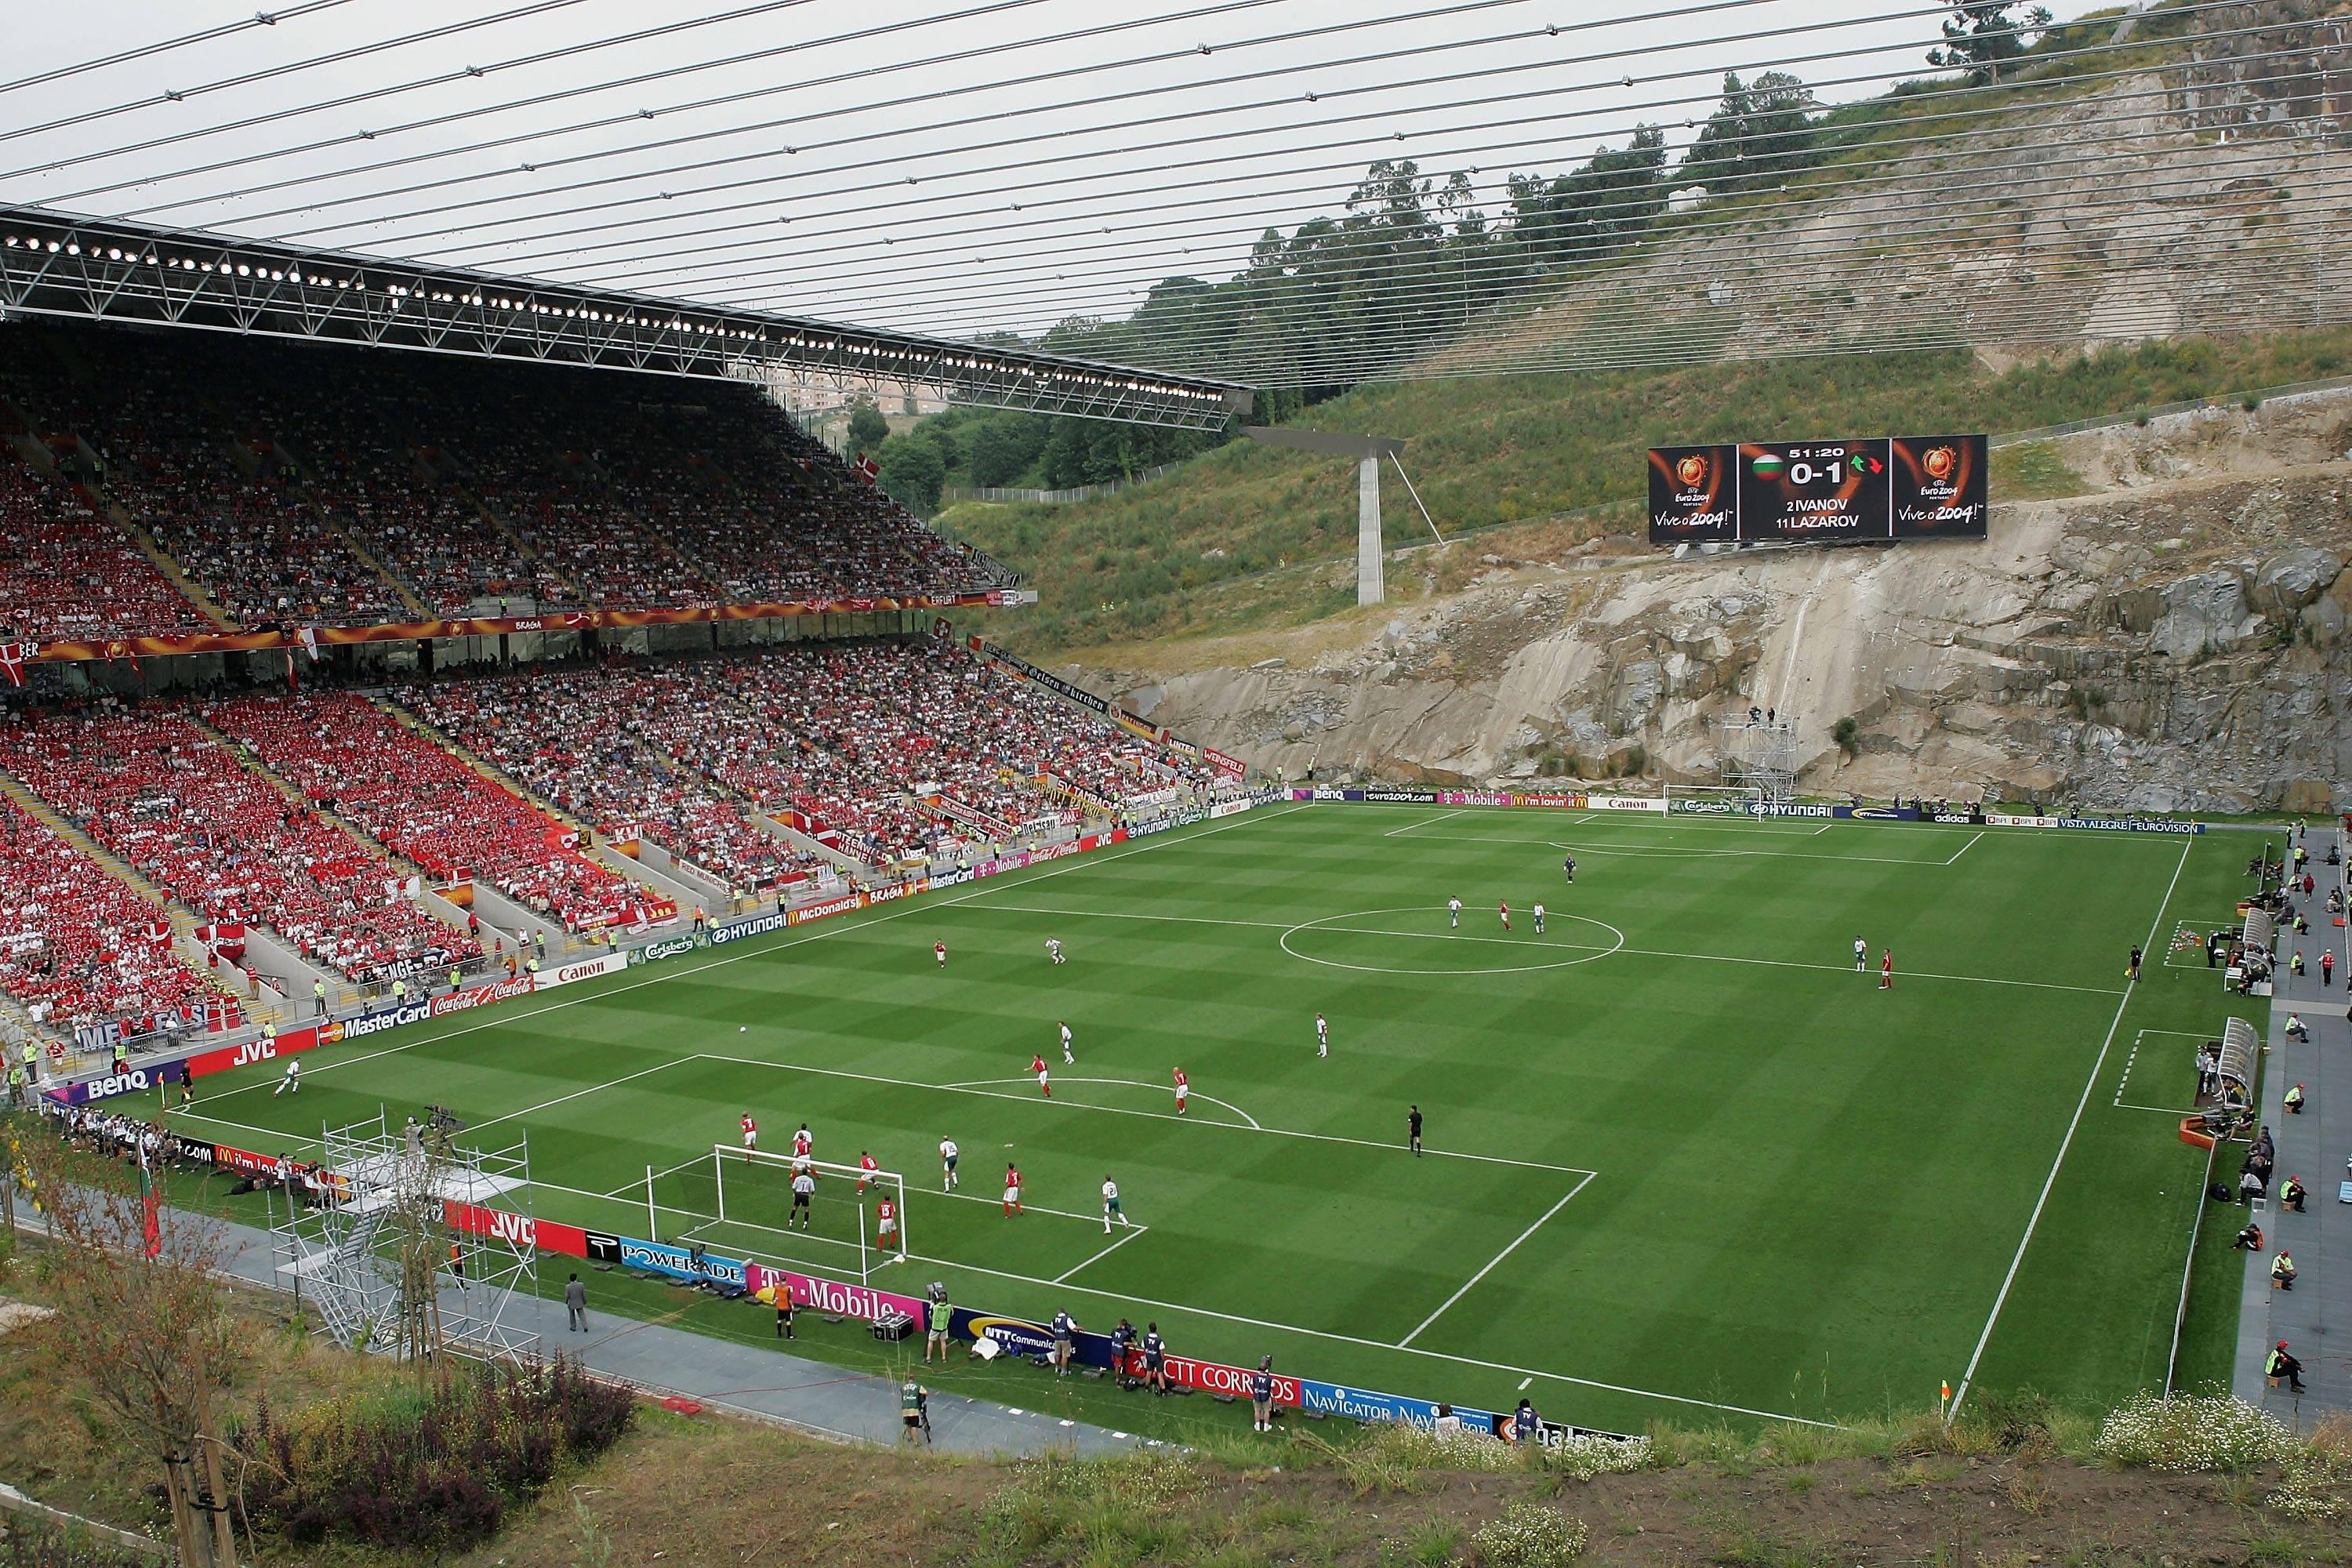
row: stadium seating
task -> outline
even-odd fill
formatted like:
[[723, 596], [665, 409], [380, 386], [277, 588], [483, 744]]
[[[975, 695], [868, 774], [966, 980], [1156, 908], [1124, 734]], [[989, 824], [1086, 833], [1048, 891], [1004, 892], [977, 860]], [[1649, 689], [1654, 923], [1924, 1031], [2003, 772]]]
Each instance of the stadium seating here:
[[49, 804], [187, 907], [211, 919], [269, 927], [320, 964], [362, 984], [473, 958], [478, 944], [408, 902], [400, 872], [379, 854], [311, 811], [289, 801], [178, 708], [152, 705], [127, 709], [109, 701], [77, 712], [37, 714], [0, 726], [0, 763]]
[[[214, 410], [253, 382], [257, 368], [243, 362], [254, 346], [234, 342], [181, 342], [92, 331], [77, 339], [94, 373], [76, 392], [68, 412], [76, 433], [105, 455], [107, 489], [203, 589], [240, 625], [368, 624], [404, 618], [409, 613], [395, 591], [320, 513], [266, 429], [223, 427]], [[236, 439], [257, 473], [248, 473], [231, 454]]]
[[51, 1026], [75, 1026], [129, 1016], [187, 1011], [215, 991], [174, 952], [163, 913], [99, 867], [12, 801], [0, 799], [0, 988]]
[[184, 635], [216, 629], [116, 524], [98, 515], [73, 485], [43, 479], [26, 468], [15, 452], [0, 450], [0, 641], [24, 637], [41, 641], [99, 640], [141, 635]]
[[753, 821], [753, 809], [700, 772], [696, 759], [756, 746], [756, 720], [685, 667], [581, 669], [409, 687], [396, 694], [404, 704], [528, 787], [608, 834], [635, 826], [667, 851], [740, 889], [768, 889], [814, 872], [819, 863]]
[[[1016, 581], [997, 563], [925, 528], [849, 470], [751, 387], [722, 382], [679, 386], [614, 374], [208, 337], [83, 330], [49, 341], [13, 328], [0, 333], [0, 389], [36, 429], [75, 435], [103, 459], [105, 489], [239, 626], [385, 623], [416, 616], [595, 608], [630, 610], [988, 592]], [[128, 596], [106, 622], [121, 634], [214, 629], [168, 591], [153, 606]]]
[[575, 848], [570, 832], [512, 792], [492, 782], [446, 749], [396, 721], [357, 695], [331, 692], [288, 697], [249, 697], [211, 706], [207, 714], [218, 727], [251, 746], [263, 762], [312, 800], [352, 819], [391, 849], [447, 881], [480, 879], [527, 909], [576, 931], [663, 920], [675, 913], [675, 905], [653, 897]]

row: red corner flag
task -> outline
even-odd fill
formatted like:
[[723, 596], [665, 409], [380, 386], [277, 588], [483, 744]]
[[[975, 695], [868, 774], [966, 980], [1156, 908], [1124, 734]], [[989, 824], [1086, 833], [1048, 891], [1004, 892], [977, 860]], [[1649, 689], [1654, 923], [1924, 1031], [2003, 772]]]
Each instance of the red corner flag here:
[[139, 1143], [143, 1256], [152, 1260], [161, 1254], [159, 1202], [144, 1140]]

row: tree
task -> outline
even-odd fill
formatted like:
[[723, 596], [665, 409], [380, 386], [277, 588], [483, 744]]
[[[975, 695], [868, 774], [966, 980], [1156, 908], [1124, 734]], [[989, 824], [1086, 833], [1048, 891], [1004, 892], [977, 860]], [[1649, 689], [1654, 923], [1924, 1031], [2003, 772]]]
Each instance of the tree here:
[[2014, 0], [1948, 0], [1954, 15], [1941, 23], [1946, 44], [1928, 52], [1928, 62], [1940, 68], [1967, 70], [1970, 80], [1980, 85], [2000, 81], [2028, 48], [2025, 34], [2043, 32], [2052, 22], [2052, 12], [2037, 4], [2014, 19], [2010, 13], [2018, 9]]
[[928, 517], [938, 509], [946, 476], [946, 466], [934, 441], [906, 437], [894, 437], [881, 445], [877, 457], [880, 488], [917, 516]]
[[847, 434], [855, 449], [871, 453], [878, 449], [890, 436], [890, 430], [886, 418], [871, 402], [861, 401], [853, 407], [847, 424]]
[[162, 1468], [180, 1562], [186, 1568], [230, 1568], [236, 1560], [222, 1468], [217, 1405], [246, 1363], [242, 1338], [214, 1271], [226, 1258], [219, 1230], [172, 1208], [152, 1212], [136, 1187], [121, 1182], [119, 1165], [89, 1168], [46, 1142], [28, 1146], [25, 1154], [48, 1221], [50, 1245], [40, 1254], [44, 1288], [65, 1309], [24, 1331], [66, 1384], [79, 1391], [91, 1417]]
[[1777, 185], [1790, 174], [1818, 163], [1811, 113], [1818, 107], [1810, 90], [1796, 76], [1767, 71], [1748, 86], [1735, 73], [1726, 73], [1722, 99], [1685, 156], [1678, 175], [1685, 184], [1699, 184], [1716, 196]]
[[961, 469], [971, 484], [986, 489], [1006, 485], [1024, 473], [1042, 442], [1032, 442], [1025, 427], [1033, 422], [1016, 415], [973, 421], [963, 439], [961, 451]]
[[1549, 180], [1539, 175], [1509, 175], [1514, 237], [1535, 263], [1550, 265], [1588, 258], [1633, 242], [1664, 208], [1665, 146], [1662, 131], [1641, 126], [1622, 152], [1602, 145], [1582, 169]]

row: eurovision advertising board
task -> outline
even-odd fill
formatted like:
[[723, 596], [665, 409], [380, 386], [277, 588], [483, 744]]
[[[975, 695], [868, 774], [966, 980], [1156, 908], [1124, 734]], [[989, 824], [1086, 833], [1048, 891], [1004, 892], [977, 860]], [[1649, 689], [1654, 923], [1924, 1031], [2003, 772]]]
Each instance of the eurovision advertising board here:
[[1984, 435], [1941, 435], [1683, 446], [1650, 448], [1648, 455], [1650, 541], [1654, 546], [1695, 542], [1853, 542], [1934, 538], [1984, 539], [1989, 535], [1988, 439]]

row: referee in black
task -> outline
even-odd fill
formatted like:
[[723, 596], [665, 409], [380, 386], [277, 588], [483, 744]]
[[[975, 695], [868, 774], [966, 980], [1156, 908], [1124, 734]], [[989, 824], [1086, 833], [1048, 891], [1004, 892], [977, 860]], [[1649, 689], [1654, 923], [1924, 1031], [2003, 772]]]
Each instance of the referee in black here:
[[1410, 1149], [1417, 1158], [1423, 1155], [1423, 1117], [1417, 1105], [1409, 1106], [1408, 1122]]

